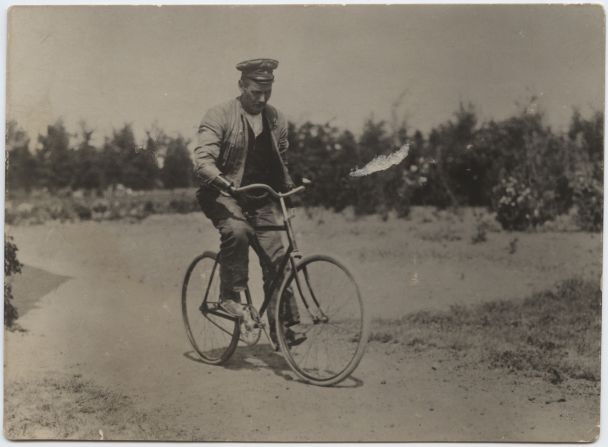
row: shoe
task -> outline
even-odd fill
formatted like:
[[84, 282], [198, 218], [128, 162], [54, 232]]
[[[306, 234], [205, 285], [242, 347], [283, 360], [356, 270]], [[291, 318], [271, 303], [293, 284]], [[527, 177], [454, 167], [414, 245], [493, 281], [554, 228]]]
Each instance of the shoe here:
[[247, 313], [245, 306], [238, 302], [234, 300], [230, 299], [224, 299], [219, 303], [220, 308], [230, 315], [236, 317], [245, 318]]
[[293, 326], [299, 325], [300, 323], [300, 321], [298, 320], [292, 320], [292, 321], [285, 323], [284, 322], [284, 327], [289, 328]]
[[[299, 345], [307, 340], [307, 336], [303, 333], [294, 331], [290, 329], [285, 329], [285, 339], [286, 343], [289, 348]], [[280, 350], [280, 346], [275, 333], [271, 331], [270, 337], [274, 344], [275, 344], [276, 349], [274, 350], [278, 351]]]
[[307, 336], [303, 333], [294, 331], [290, 329], [286, 329], [285, 336], [287, 344], [288, 347], [292, 347], [300, 345], [302, 343], [307, 340]]
[[220, 308], [230, 315], [236, 317], [240, 318], [242, 327], [246, 332], [250, 332], [254, 331], [258, 327], [250, 312], [247, 306], [233, 300], [225, 299], [220, 302]]

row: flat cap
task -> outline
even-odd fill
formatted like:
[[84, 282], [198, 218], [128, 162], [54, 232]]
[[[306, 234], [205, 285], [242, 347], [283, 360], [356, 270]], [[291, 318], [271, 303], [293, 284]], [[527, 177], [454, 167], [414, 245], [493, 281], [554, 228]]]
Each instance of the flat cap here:
[[274, 80], [273, 70], [278, 67], [278, 61], [272, 59], [260, 58], [258, 59], [252, 59], [241, 62], [236, 65], [237, 70], [242, 71], [242, 78], [247, 78], [259, 83], [272, 83]]

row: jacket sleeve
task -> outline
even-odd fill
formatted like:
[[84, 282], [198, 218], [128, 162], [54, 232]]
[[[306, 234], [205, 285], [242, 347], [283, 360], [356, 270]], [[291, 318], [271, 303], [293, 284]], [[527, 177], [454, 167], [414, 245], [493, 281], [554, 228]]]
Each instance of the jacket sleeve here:
[[225, 134], [225, 127], [222, 123], [222, 119], [221, 111], [216, 108], [212, 108], [206, 113], [198, 128], [197, 134], [195, 139], [196, 143], [193, 160], [195, 177], [204, 184], [210, 184], [221, 172], [217, 165], [220, 155], [221, 144]]
[[288, 134], [288, 125], [286, 120], [282, 114], [279, 114], [277, 118], [277, 124], [279, 128], [279, 134], [278, 147], [279, 153], [283, 162], [285, 166], [288, 166], [288, 156], [287, 151], [289, 147]]
[[282, 114], [278, 114], [277, 120], [277, 124], [279, 128], [278, 150], [284, 167], [284, 183], [281, 188], [285, 191], [290, 189], [295, 185], [289, 173], [288, 166], [288, 155], [287, 151], [289, 147], [288, 136], [288, 124], [286, 119]]

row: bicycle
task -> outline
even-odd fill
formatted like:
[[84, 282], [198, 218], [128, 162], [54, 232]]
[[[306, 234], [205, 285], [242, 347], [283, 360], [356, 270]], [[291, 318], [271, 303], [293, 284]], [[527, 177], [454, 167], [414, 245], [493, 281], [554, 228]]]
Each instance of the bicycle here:
[[[254, 306], [249, 288], [245, 289], [246, 305], [255, 324], [255, 332], [247, 338], [241, 338], [240, 318], [228, 314], [219, 307], [219, 261], [217, 253], [206, 251], [195, 258], [187, 268], [182, 287], [182, 314], [189, 341], [203, 362], [214, 365], [219, 365], [227, 361], [235, 351], [240, 340], [251, 346], [258, 342], [263, 330], [272, 348], [277, 349], [262, 319], [274, 292], [278, 292], [275, 316], [276, 337], [282, 354], [293, 371], [304, 381], [315, 385], [326, 386], [337, 384], [349, 376], [358, 365], [364, 353], [369, 333], [369, 322], [364, 310], [364, 303], [358, 286], [353, 276], [341, 262], [331, 256], [319, 254], [304, 257], [298, 250], [292, 225], [285, 199], [304, 190], [304, 184], [285, 193], [278, 193], [270, 186], [263, 184], [253, 184], [236, 189], [234, 193], [245, 193], [260, 189], [280, 202], [283, 224], [258, 226], [253, 228], [263, 231], [281, 231], [287, 234], [288, 246], [279, 264], [279, 269], [268, 287], [262, 304], [258, 311]], [[299, 327], [306, 336], [306, 341], [296, 346], [289, 346], [280, 310], [291, 294], [287, 290], [291, 290], [300, 314]]]

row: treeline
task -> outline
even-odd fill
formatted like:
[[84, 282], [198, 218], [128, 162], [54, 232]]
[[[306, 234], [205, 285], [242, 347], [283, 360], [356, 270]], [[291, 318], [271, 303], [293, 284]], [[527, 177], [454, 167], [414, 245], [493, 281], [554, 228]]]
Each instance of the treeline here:
[[[483, 206], [495, 212], [504, 229], [520, 230], [536, 226], [573, 210], [580, 229], [597, 231], [601, 229], [603, 204], [603, 113], [597, 112], [587, 119], [574, 110], [567, 132], [555, 132], [544, 121], [542, 113], [524, 108], [516, 115], [503, 120], [480, 123], [472, 106], [461, 105], [451, 120], [432, 129], [426, 137], [419, 131], [410, 132], [406, 126], [368, 120], [360, 137], [327, 124], [323, 125], [305, 124], [298, 128], [291, 126], [291, 170], [298, 175], [315, 179], [315, 188], [307, 196], [308, 203], [340, 210], [352, 204], [358, 214], [378, 213], [384, 215], [393, 209], [399, 216], [408, 216], [410, 205], [430, 205], [438, 207]], [[409, 155], [400, 165], [369, 176], [354, 178], [348, 175], [353, 169], [364, 165], [377, 156], [389, 154], [405, 144], [409, 144]]]
[[117, 185], [136, 190], [146, 190], [160, 188], [176, 188], [193, 186], [193, 166], [188, 148], [189, 141], [181, 136], [173, 137], [167, 135], [160, 129], [149, 130], [143, 144], [138, 144], [130, 124], [114, 131], [111, 137], [106, 137], [101, 147], [92, 146], [93, 131], [82, 125], [79, 134], [69, 134], [61, 120], [48, 126], [46, 135], [39, 135], [37, 149], [31, 150], [29, 137], [16, 122], [12, 121], [7, 124], [6, 140], [7, 150], [7, 170], [6, 181], [8, 191], [24, 190], [28, 192], [34, 189], [45, 188], [52, 192], [68, 189], [73, 190], [79, 189], [100, 192]]
[[[360, 136], [328, 124], [290, 124], [290, 170], [296, 179], [303, 177], [312, 179], [315, 185], [302, 199], [305, 205], [322, 206], [339, 211], [351, 205], [357, 214], [378, 213], [385, 216], [392, 211], [407, 217], [411, 205], [430, 205], [439, 207], [484, 206], [494, 211], [504, 228], [518, 230], [538, 225], [573, 210], [582, 229], [601, 230], [603, 197], [603, 114], [598, 112], [587, 118], [574, 110], [567, 132], [556, 132], [546, 124], [542, 113], [525, 108], [515, 115], [504, 120], [479, 122], [474, 107], [462, 105], [450, 120], [434, 128], [426, 135], [409, 129], [405, 123], [367, 120]], [[194, 186], [188, 141], [181, 136], [171, 137], [158, 129], [148, 132], [143, 144], [138, 144], [129, 125], [117, 130], [99, 148], [91, 145], [92, 132], [83, 125], [78, 135], [70, 135], [61, 121], [48, 126], [46, 135], [39, 135], [36, 150], [31, 150], [29, 137], [14, 121], [7, 125], [7, 192], [45, 188], [51, 192], [80, 189], [98, 193], [118, 185], [137, 190]], [[409, 144], [409, 155], [402, 163], [372, 175], [356, 178], [348, 174], [380, 155], [390, 154], [405, 144]]]

